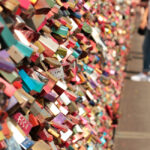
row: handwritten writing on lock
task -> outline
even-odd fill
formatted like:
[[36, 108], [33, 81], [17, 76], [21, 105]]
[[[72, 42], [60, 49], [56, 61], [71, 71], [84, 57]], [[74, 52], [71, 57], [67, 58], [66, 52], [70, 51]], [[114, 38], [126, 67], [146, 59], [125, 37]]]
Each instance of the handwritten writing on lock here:
[[27, 136], [28, 135], [32, 127], [33, 127], [31, 123], [20, 113], [16, 113], [13, 117], [14, 119], [24, 132]]
[[50, 68], [50, 73], [58, 79], [64, 79], [64, 71], [62, 67], [59, 68], [51, 69]]

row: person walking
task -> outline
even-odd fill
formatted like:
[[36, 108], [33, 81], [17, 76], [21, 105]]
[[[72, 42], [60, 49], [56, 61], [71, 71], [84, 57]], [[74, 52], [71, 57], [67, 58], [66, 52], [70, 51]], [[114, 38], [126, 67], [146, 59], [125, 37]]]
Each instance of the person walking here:
[[144, 30], [147, 25], [147, 30], [146, 32], [144, 41], [143, 46], [143, 68], [142, 72], [136, 75], [131, 76], [131, 80], [136, 81], [146, 81], [150, 82], [150, 75], [148, 74], [150, 70], [150, 0], [148, 0], [147, 7], [146, 6], [145, 10], [142, 20], [141, 25], [140, 23], [140, 28]]

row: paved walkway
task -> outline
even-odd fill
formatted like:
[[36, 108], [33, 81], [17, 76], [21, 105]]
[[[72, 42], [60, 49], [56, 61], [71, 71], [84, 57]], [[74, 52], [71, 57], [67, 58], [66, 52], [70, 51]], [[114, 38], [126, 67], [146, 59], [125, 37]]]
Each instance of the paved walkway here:
[[127, 68], [127, 77], [125, 81], [125, 85], [123, 91], [122, 98], [120, 104], [120, 110], [122, 114], [122, 116], [119, 121], [119, 125], [117, 129], [115, 140], [115, 145], [114, 150], [150, 150], [150, 83], [144, 82], [134, 82], [130, 80], [130, 76], [139, 72], [142, 70], [142, 52], [141, 48], [143, 40], [143, 37], [142, 37], [137, 34], [136, 33], [133, 37], [132, 42], [132, 46], [128, 63]]

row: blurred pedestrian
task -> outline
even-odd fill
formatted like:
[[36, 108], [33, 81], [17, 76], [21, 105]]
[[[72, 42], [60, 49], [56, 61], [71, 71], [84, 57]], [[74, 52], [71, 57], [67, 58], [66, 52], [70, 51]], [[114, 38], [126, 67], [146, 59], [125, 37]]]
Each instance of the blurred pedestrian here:
[[[150, 70], [150, 10], [149, 12], [150, 8], [150, 0], [148, 0], [147, 5], [147, 7], [146, 7], [143, 15], [141, 25], [140, 23], [140, 28], [144, 30], [147, 27], [145, 35], [145, 37], [143, 45], [143, 68], [142, 72], [136, 75], [131, 76], [131, 80], [136, 81], [149, 81], [150, 83], [150, 75], [148, 74]], [[144, 4], [146, 5], [145, 1]]]

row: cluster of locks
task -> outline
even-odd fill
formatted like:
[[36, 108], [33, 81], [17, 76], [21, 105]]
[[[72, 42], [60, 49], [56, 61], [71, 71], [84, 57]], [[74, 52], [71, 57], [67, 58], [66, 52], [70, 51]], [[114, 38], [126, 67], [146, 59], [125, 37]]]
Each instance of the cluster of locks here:
[[126, 59], [130, 46], [130, 34], [132, 27], [132, 9], [130, 0], [49, 0], [0, 0], [0, 98], [0, 149], [13, 150], [87, 150], [109, 150], [112, 148], [115, 128], [117, 127], [119, 115], [118, 111], [121, 92], [125, 75], [124, 71], [126, 63]]

